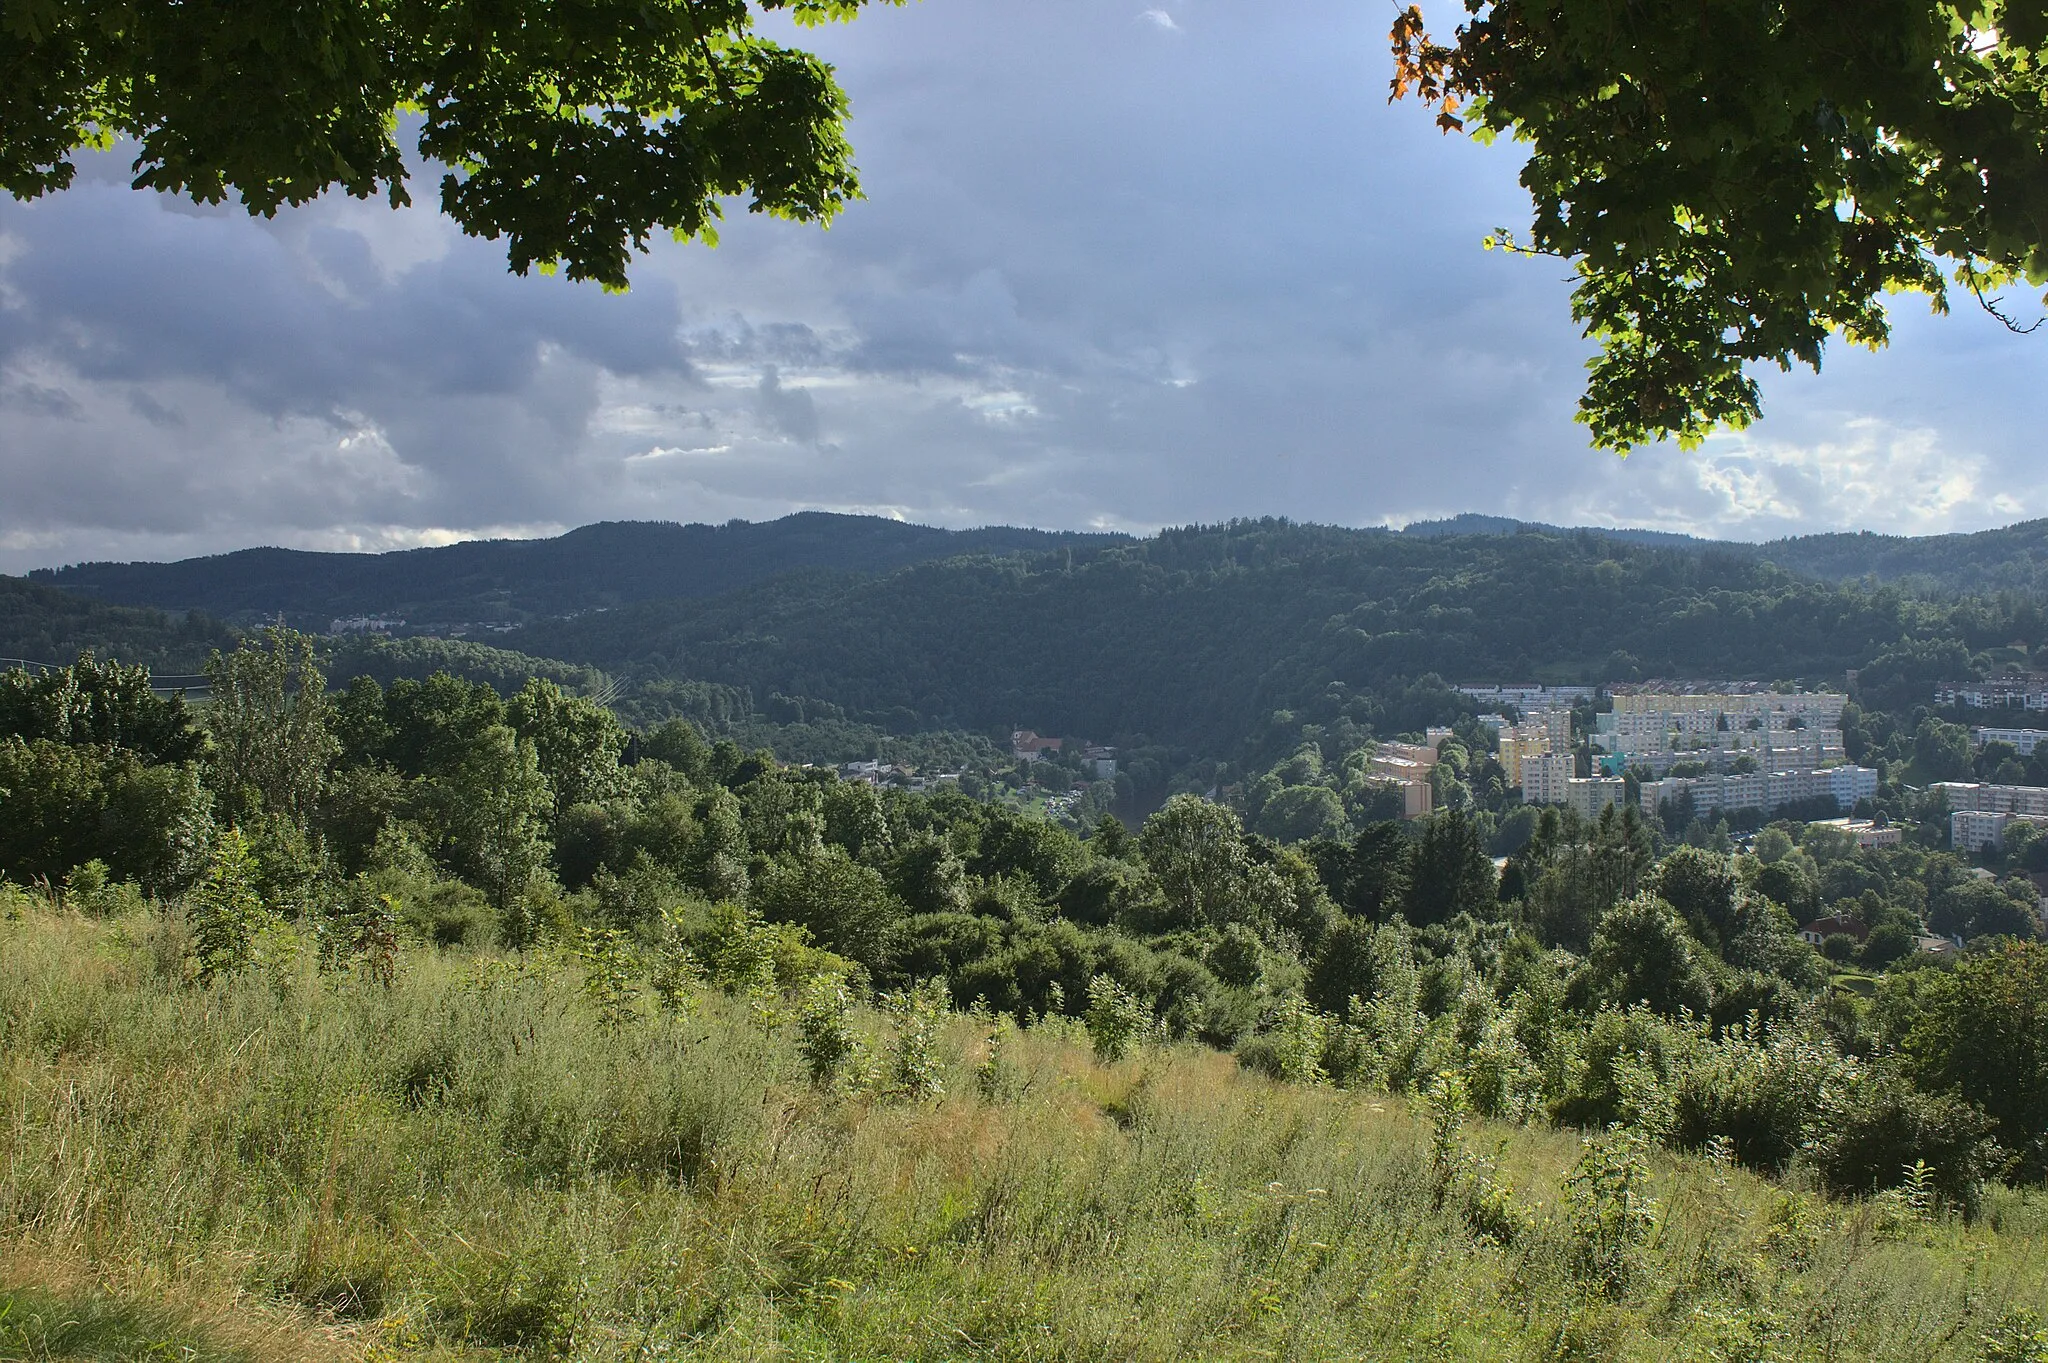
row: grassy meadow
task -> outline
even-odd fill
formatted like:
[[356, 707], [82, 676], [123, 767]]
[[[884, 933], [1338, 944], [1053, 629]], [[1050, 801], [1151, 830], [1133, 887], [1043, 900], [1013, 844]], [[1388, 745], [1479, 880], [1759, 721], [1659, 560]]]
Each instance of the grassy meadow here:
[[[1197, 1046], [1153, 1046], [1103, 1065], [1071, 1023], [1023, 1030], [956, 1013], [940, 1023], [933, 1055], [943, 1095], [910, 1100], [873, 1081], [822, 1090], [808, 1078], [793, 998], [736, 998], [693, 986], [680, 1013], [643, 998], [593, 998], [576, 957], [539, 951], [517, 958], [408, 947], [391, 974], [317, 971], [310, 952], [273, 942], [256, 970], [206, 987], [190, 982], [185, 928], [148, 910], [93, 920], [17, 894], [0, 925], [0, 1359], [73, 1359], [1076, 1360], [1244, 1359], [2041, 1360], [2048, 1355], [2048, 1198], [1994, 1188], [1971, 1223], [1900, 1197], [1844, 1204], [1760, 1180], [1709, 1159], [1641, 1153], [1625, 1141], [1461, 1121], [1417, 1098], [1278, 1083]], [[886, 1074], [898, 1022], [861, 1010], [864, 1049]]]

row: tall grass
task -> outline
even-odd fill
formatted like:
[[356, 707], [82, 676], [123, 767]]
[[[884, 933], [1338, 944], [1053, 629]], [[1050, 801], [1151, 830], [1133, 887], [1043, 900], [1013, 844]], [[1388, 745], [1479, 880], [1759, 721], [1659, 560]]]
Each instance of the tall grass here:
[[[793, 1010], [698, 989], [681, 1017], [648, 1008], [625, 1026], [590, 999], [573, 959], [406, 951], [390, 986], [279, 951], [261, 968], [205, 988], [188, 983], [178, 925], [145, 913], [101, 923], [35, 908], [0, 926], [0, 1237], [24, 1263], [64, 1266], [69, 1286], [50, 1289], [0, 1260], [0, 1285], [25, 1302], [89, 1301], [155, 1321], [195, 1357], [265, 1357], [272, 1344], [203, 1341], [205, 1313], [280, 1312], [302, 1328], [306, 1355], [632, 1359], [1985, 1359], [2024, 1336], [2024, 1313], [2048, 1310], [2048, 1214], [2037, 1197], [1998, 1193], [1975, 1223], [1929, 1219], [1903, 1204], [1832, 1205], [1703, 1160], [1655, 1157], [1641, 1172], [1651, 1205], [1624, 1275], [1587, 1273], [1580, 1140], [1571, 1134], [1429, 1120], [1391, 1097], [1275, 1083], [1198, 1048], [1152, 1047], [1101, 1065], [1079, 1028], [1055, 1025], [1004, 1040], [1005, 1084], [975, 1083], [990, 1030], [970, 1017], [947, 1018], [932, 1047], [945, 1097], [920, 1101], [812, 1083]], [[1448, 1167], [1487, 1181], [1499, 1218], [1445, 1192]], [[889, 1053], [889, 1019], [858, 1015], [873, 1054]], [[59, 1348], [46, 1357], [155, 1357]]]

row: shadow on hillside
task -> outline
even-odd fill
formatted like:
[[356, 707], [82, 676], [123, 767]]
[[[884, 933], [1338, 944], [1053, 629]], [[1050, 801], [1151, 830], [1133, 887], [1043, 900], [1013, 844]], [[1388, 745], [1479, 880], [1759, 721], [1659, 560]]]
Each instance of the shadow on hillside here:
[[162, 1309], [87, 1292], [57, 1292], [0, 1285], [0, 1358], [35, 1363], [148, 1363], [172, 1358], [184, 1363], [250, 1363], [251, 1354], [214, 1342]]

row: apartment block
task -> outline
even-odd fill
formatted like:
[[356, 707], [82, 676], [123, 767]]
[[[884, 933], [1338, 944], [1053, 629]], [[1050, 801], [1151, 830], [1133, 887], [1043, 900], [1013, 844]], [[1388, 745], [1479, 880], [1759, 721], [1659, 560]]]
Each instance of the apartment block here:
[[1859, 820], [1847, 818], [1814, 821], [1812, 825], [1838, 829], [1854, 838], [1861, 849], [1900, 846], [1903, 842], [1904, 830], [1896, 825], [1880, 825], [1870, 820]]
[[1934, 698], [1938, 704], [1981, 709], [2048, 710], [2048, 676], [2038, 673], [2014, 673], [1972, 682], [1944, 682], [1935, 687]]
[[1626, 780], [1618, 777], [1573, 777], [1565, 779], [1565, 805], [1589, 821], [1597, 819], [1602, 811], [1610, 806], [1622, 804], [1626, 798]]
[[1646, 767], [1653, 776], [1663, 778], [1677, 764], [1696, 762], [1718, 773], [1744, 763], [1766, 773], [1826, 768], [1846, 761], [1838, 720], [1847, 697], [1836, 693], [1783, 693], [1759, 690], [1691, 691], [1643, 689], [1617, 690], [1613, 711], [1597, 716], [1593, 743], [1624, 765]]
[[2028, 824], [2038, 827], [2048, 826], [2048, 816], [1974, 810], [1957, 810], [1950, 814], [1951, 845], [1959, 852], [1972, 853], [1987, 849], [2001, 849], [2006, 831], [2015, 824]]
[[1564, 804], [1567, 800], [1567, 782], [1575, 778], [1574, 756], [1568, 751], [1560, 752], [1546, 752], [1524, 759], [1521, 764], [1521, 788], [1525, 802], [1533, 804]]
[[2048, 731], [2033, 729], [2016, 729], [1979, 727], [1972, 730], [1973, 743], [1978, 749], [1991, 742], [2005, 742], [2016, 748], [2020, 756], [2029, 758], [2044, 738], [2048, 738]]
[[1426, 817], [1433, 809], [1432, 771], [1438, 760], [1438, 750], [1432, 745], [1382, 741], [1375, 750], [1368, 764], [1368, 774], [1371, 778], [1399, 787], [1403, 801], [1403, 819]]
[[1847, 764], [1821, 769], [1739, 774], [1711, 774], [1694, 777], [1671, 777], [1643, 782], [1638, 799], [1646, 815], [1657, 816], [1665, 803], [1679, 803], [1689, 797], [1695, 813], [1742, 810], [1772, 811], [1787, 804], [1830, 796], [1842, 810], [1852, 809], [1858, 801], [1874, 798], [1877, 788], [1876, 770]]
[[1957, 782], [1938, 782], [1929, 786], [1930, 792], [1939, 792], [1945, 795], [1950, 810], [2034, 816], [2048, 816], [2048, 787]]
[[1462, 685], [1455, 688], [1461, 693], [1483, 704], [1512, 706], [1524, 712], [1538, 708], [1561, 708], [1568, 711], [1574, 704], [1595, 699], [1599, 693], [1599, 688], [1584, 686], [1547, 686], [1535, 684], [1506, 684], [1502, 685]]

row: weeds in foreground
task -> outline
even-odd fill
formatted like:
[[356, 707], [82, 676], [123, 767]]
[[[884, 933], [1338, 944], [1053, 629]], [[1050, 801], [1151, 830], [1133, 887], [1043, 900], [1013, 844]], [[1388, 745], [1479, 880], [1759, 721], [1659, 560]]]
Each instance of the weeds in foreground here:
[[[481, 958], [407, 948], [387, 984], [366, 970], [299, 971], [281, 992], [258, 970], [196, 986], [170, 962], [185, 939], [157, 919], [93, 920], [32, 905], [0, 928], [0, 1242], [77, 1269], [84, 1286], [0, 1325], [0, 1357], [152, 1357], [56, 1332], [89, 1299], [147, 1326], [120, 1337], [195, 1359], [313, 1357], [330, 1334], [355, 1358], [1115, 1360], [1300, 1358], [1898, 1360], [1902, 1363], [2042, 1363], [2041, 1311], [2048, 1306], [2048, 1203], [1996, 1190], [1976, 1223], [1901, 1196], [1908, 1233], [1873, 1233], [1886, 1213], [1777, 1189], [1721, 1162], [1658, 1154], [1623, 1134], [1578, 1137], [1484, 1123], [1452, 1080], [1427, 1089], [1423, 1113], [1388, 1095], [1276, 1083], [1195, 1047], [1148, 1046], [1105, 1068], [1079, 1030], [952, 1015], [930, 987], [869, 1013], [837, 977], [816, 976], [762, 1019], [753, 965], [732, 973], [735, 990], [679, 978], [680, 1007], [636, 1005], [632, 1023], [610, 1022], [609, 950]], [[281, 1353], [129, 1303], [175, 1299], [295, 1318], [305, 1347]], [[911, 1102], [841, 1101], [882, 1088]], [[863, 1058], [866, 1036], [881, 1037], [881, 1064]], [[726, 943], [756, 931], [736, 917]]]

